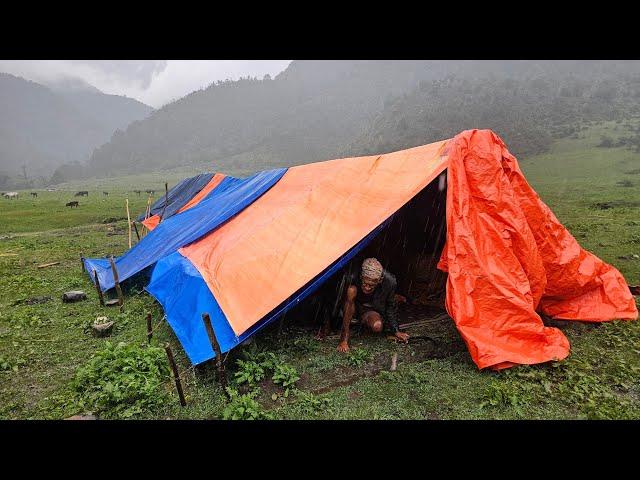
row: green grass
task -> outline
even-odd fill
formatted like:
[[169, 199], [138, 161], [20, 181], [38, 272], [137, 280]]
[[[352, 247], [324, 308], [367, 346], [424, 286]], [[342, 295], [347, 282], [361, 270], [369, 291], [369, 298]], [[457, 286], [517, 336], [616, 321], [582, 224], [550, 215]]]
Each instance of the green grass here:
[[[127, 248], [125, 198], [129, 198], [132, 217], [145, 209], [146, 195], [134, 195], [131, 190], [153, 188], [161, 196], [165, 179], [170, 183], [195, 172], [177, 171], [65, 184], [56, 192], [40, 192], [37, 200], [24, 195], [18, 201], [0, 200], [0, 419], [61, 418], [94, 410], [74, 385], [79, 374], [97, 352], [105, 351], [106, 341], [143, 347], [146, 343], [145, 313], [151, 311], [156, 327], [152, 343], [156, 346], [171, 345], [183, 377], [188, 406], [180, 407], [171, 377], [162, 377], [157, 402], [149, 401], [141, 412], [136, 407], [107, 410], [105, 417], [132, 416], [140, 418], [220, 418], [401, 419], [640, 418], [640, 323], [614, 322], [601, 325], [570, 323], [560, 326], [572, 344], [572, 355], [563, 362], [515, 368], [502, 372], [478, 371], [453, 326], [425, 327], [419, 333], [434, 337], [443, 348], [443, 355], [427, 355], [427, 343], [394, 344], [383, 336], [367, 335], [353, 337], [351, 356], [337, 353], [337, 340], [314, 341], [311, 334], [288, 322], [281, 337], [268, 327], [252, 345], [234, 350], [227, 359], [227, 374], [235, 393], [230, 403], [210, 370], [195, 372], [169, 327], [162, 321], [162, 311], [149, 295], [134, 289], [127, 294], [124, 312], [99, 307], [97, 294], [80, 266], [80, 255], [95, 257], [124, 252]], [[520, 160], [521, 167], [534, 188], [583, 246], [619, 269], [631, 285], [640, 283], [640, 174], [627, 172], [640, 171], [640, 155], [621, 148], [597, 148], [603, 133], [615, 139], [625, 134], [624, 123], [606, 122], [580, 132], [579, 138], [558, 139], [550, 153]], [[87, 326], [100, 315], [106, 315], [117, 323], [110, 338], [94, 338]], [[235, 375], [243, 366], [235, 360], [249, 361], [262, 366], [266, 374], [251, 382], [237, 383]], [[89, 296], [85, 302], [62, 304], [62, 292], [82, 288]], [[79, 198], [81, 207], [72, 210], [63, 206], [77, 190], [90, 189], [90, 198]], [[117, 386], [129, 377], [115, 375], [105, 382]], [[388, 371], [392, 353], [398, 353], [397, 371]], [[52, 297], [47, 302], [28, 305], [25, 301], [42, 296]], [[37, 265], [58, 261], [59, 265], [38, 270]], [[123, 355], [121, 362], [135, 361]], [[633, 187], [622, 186], [627, 179]], [[269, 358], [259, 352], [274, 353]]]

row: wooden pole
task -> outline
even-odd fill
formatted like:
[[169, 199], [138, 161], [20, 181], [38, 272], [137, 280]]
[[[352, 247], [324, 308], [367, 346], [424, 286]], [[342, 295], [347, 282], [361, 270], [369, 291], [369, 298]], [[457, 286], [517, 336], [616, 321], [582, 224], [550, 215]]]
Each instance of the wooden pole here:
[[102, 306], [103, 308], [105, 306], [103, 294], [101, 290], [101, 288], [97, 272], [94, 268], [93, 272], [95, 281], [95, 284], [97, 291], [101, 307]]
[[147, 327], [147, 336], [148, 344], [151, 344], [152, 334], [152, 317], [150, 312], [148, 312], [146, 317]]
[[84, 262], [85, 258], [81, 252], [80, 261], [81, 259], [81, 267], [82, 271], [85, 271], [85, 266]]
[[131, 249], [132, 245], [132, 232], [129, 207], [128, 197], [125, 201], [128, 223], [128, 241], [129, 249]]
[[168, 205], [168, 184], [169, 183], [165, 182], [165, 201], [163, 209], [160, 215], [159, 223], [163, 221], [165, 212]]
[[215, 353], [215, 358], [216, 368], [218, 372], [219, 376], [219, 380], [224, 389], [227, 386], [226, 375], [224, 368], [224, 365], [222, 361], [222, 354], [220, 346], [214, 331], [212, 323], [210, 317], [208, 313], [203, 313], [202, 316], [203, 321], [212, 346]]
[[174, 358], [170, 347], [168, 343], [165, 346], [165, 351], [166, 351], [169, 363], [172, 370], [181, 405], [182, 407], [186, 406], [186, 402], [183, 391], [180, 378]]
[[147, 204], [145, 215], [145, 220], [149, 217], [150, 213], [151, 200], [151, 196], [149, 193]]
[[111, 255], [110, 258], [110, 262], [114, 279], [116, 292], [117, 292], [118, 299], [121, 309], [121, 311], [124, 304], [124, 300], [121, 288], [119, 282], [118, 272], [117, 271], [114, 260], [113, 255]]
[[133, 224], [137, 238], [138, 243], [140, 241], [140, 237], [137, 227], [136, 223], [134, 220]]

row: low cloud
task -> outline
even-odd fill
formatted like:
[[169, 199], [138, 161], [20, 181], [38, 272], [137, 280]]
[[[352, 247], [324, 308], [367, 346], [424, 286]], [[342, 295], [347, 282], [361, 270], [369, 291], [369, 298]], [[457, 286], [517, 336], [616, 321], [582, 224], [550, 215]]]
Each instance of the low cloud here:
[[215, 81], [249, 76], [261, 78], [266, 74], [275, 76], [287, 67], [291, 60], [224, 60], [220, 61], [204, 60], [19, 60], [0, 60], [0, 71], [10, 73], [40, 83], [49, 84], [70, 78], [79, 78], [92, 85], [105, 93], [123, 95], [137, 99], [156, 108], [182, 97], [198, 89], [205, 88]]

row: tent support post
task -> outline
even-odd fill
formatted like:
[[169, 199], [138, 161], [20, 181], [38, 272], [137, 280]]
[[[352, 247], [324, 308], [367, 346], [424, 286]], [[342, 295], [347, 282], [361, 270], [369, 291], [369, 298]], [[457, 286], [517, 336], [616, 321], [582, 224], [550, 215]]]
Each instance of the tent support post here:
[[210, 341], [212, 346], [215, 353], [215, 360], [216, 368], [218, 372], [218, 379], [226, 393], [226, 388], [227, 384], [226, 375], [222, 358], [222, 354], [220, 346], [214, 331], [212, 323], [209, 314], [205, 312], [201, 315]]
[[80, 257], [81, 263], [81, 271], [85, 272], [85, 264], [84, 262], [85, 258], [83, 254], [81, 253]]
[[186, 406], [186, 402], [183, 391], [181, 381], [175, 361], [170, 347], [168, 343], [165, 345], [165, 349], [171, 369], [172, 369], [176, 387], [179, 397], [181, 406], [183, 407]]
[[134, 227], [138, 243], [140, 240], [140, 236], [139, 232], [137, 228], [136, 221], [132, 222]]
[[163, 209], [161, 214], [160, 215], [159, 223], [163, 221], [165, 212], [168, 205], [168, 184], [169, 183], [165, 182], [165, 201]]
[[94, 269], [93, 271], [95, 283], [99, 299], [100, 304], [103, 308], [105, 306], [104, 299], [99, 280], [98, 275], [96, 270]]
[[110, 257], [110, 262], [114, 279], [116, 292], [118, 297], [118, 300], [121, 311], [123, 310], [124, 302], [123, 294], [119, 282], [119, 278], [117, 270], [115, 264], [113, 254]]
[[151, 344], [152, 336], [152, 316], [150, 312], [148, 312], [146, 316], [147, 330], [147, 336], [148, 344]]

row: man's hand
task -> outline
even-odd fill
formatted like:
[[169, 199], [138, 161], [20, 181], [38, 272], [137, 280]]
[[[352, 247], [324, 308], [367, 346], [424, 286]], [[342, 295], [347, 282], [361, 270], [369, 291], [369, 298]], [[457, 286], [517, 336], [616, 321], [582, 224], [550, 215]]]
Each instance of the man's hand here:
[[411, 337], [406, 333], [404, 333], [399, 331], [395, 333], [395, 337], [401, 341], [405, 343], [408, 343], [408, 339]]
[[341, 341], [343, 342], [340, 342], [337, 348], [337, 351], [342, 353], [346, 353], [349, 352], [349, 347], [347, 342], [345, 341]]

